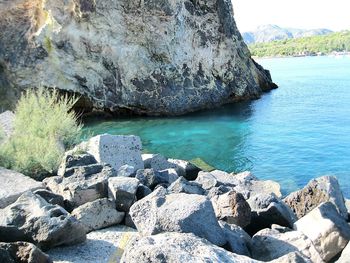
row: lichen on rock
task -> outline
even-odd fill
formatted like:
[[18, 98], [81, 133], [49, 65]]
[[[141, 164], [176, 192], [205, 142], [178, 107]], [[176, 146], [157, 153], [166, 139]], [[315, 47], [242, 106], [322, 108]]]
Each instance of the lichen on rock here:
[[262, 92], [277, 87], [272, 83], [270, 74], [251, 59], [250, 53], [235, 24], [231, 0], [192, 1], [188, 0], [155, 0], [151, 1], [125, 0], [112, 1], [78, 0], [34, 0], [17, 0], [0, 2], [0, 48], [0, 64], [4, 70], [0, 70], [0, 89], [15, 90], [17, 92], [1, 95], [13, 101], [18, 91], [37, 86], [56, 87], [61, 90], [82, 95], [80, 107], [117, 113], [125, 111], [138, 114], [159, 115], [175, 115], [212, 107], [244, 99], [258, 98]]

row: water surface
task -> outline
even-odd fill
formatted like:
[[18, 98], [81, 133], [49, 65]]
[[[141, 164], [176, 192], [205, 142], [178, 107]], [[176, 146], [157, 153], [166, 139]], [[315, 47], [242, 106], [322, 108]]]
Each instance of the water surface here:
[[219, 169], [231, 172], [250, 170], [261, 179], [273, 179], [281, 184], [283, 192], [287, 193], [303, 186], [312, 178], [327, 174], [336, 175], [346, 196], [350, 198], [350, 57], [305, 57], [295, 58], [263, 59], [258, 62], [271, 71], [274, 81], [281, 87], [264, 95], [260, 100], [225, 106], [221, 108], [180, 117], [164, 118], [146, 118], [124, 119], [111, 121], [91, 120], [86, 125], [85, 136], [104, 133], [117, 134], [134, 134], [142, 137], [144, 149], [149, 152], [160, 153], [169, 157], [184, 159], [200, 158], [209, 164]]

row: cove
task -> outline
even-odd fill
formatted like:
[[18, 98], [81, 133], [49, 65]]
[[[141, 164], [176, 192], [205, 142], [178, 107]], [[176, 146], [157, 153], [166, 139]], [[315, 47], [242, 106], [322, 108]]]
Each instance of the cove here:
[[274, 80], [280, 88], [267, 93], [259, 100], [228, 105], [212, 110], [204, 111], [179, 117], [159, 118], [143, 117], [111, 120], [91, 119], [86, 121], [82, 139], [101, 133], [120, 134], [133, 134], [141, 137], [145, 152], [160, 153], [168, 157], [189, 160], [199, 158], [217, 169], [232, 172], [251, 170], [258, 178], [274, 180], [280, 182], [284, 195], [303, 186], [311, 179], [323, 175], [333, 175], [337, 176], [345, 196], [350, 198], [350, 57], [311, 57], [263, 59], [258, 62], [270, 70]]

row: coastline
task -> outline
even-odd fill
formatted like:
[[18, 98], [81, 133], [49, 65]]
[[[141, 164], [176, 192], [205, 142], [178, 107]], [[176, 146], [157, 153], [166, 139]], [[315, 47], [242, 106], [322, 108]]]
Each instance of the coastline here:
[[308, 57], [327, 57], [325, 56], [332, 57], [350, 57], [350, 51], [348, 52], [333, 52], [325, 54], [303, 54], [284, 56], [281, 55], [277, 56], [261, 56], [263, 57], [256, 56], [252, 56], [252, 59], [257, 60], [264, 59], [283, 58], [289, 58]]

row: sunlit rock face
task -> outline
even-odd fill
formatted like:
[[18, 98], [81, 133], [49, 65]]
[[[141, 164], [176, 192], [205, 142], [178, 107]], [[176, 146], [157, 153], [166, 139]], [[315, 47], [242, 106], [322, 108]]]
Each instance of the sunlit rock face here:
[[234, 21], [232, 5], [230, 0], [108, 0], [101, 1], [87, 0], [13, 0], [0, 2], [0, 107], [7, 107], [18, 98], [19, 92], [27, 88], [40, 86], [53, 87], [80, 95], [78, 106], [88, 110], [101, 110], [116, 113], [124, 112], [153, 115], [176, 115], [240, 100], [258, 98], [262, 92], [277, 87], [271, 81], [270, 74], [252, 60]]

